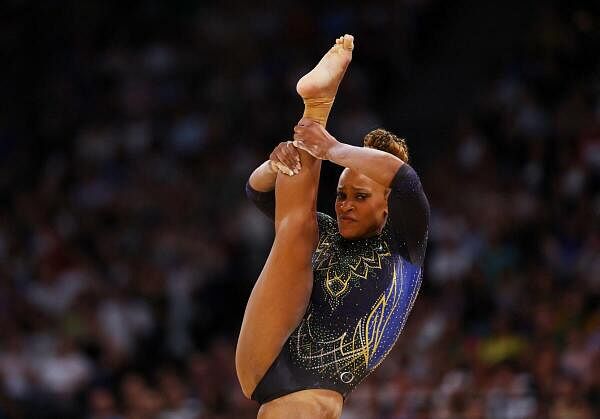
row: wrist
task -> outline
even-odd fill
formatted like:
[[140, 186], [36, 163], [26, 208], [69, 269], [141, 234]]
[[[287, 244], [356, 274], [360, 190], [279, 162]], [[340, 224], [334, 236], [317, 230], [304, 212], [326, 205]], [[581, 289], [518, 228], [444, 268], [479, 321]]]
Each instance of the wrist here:
[[329, 149], [326, 156], [326, 159], [334, 163], [342, 156], [347, 145], [338, 141], [334, 139], [334, 141], [332, 145]]

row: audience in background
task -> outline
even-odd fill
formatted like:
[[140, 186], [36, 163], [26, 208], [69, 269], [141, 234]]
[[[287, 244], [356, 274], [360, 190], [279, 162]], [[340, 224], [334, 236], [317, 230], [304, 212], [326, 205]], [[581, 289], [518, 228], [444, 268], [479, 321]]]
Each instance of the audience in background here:
[[[243, 197], [243, 186], [251, 170], [290, 129], [302, 108], [292, 86], [316, 55], [349, 24], [360, 34], [378, 28], [377, 37], [404, 43], [381, 61], [400, 68], [411, 60], [410, 40], [420, 36], [418, 23], [441, 5], [433, 1], [401, 1], [390, 14], [384, 5], [367, 5], [351, 13], [332, 9], [315, 20], [289, 3], [269, 10], [238, 1], [235, 8], [214, 8], [183, 2], [167, 7], [151, 1], [131, 7], [98, 1], [72, 2], [74, 20], [62, 12], [35, 15], [36, 31], [28, 25], [27, 51], [14, 87], [24, 94], [0, 120], [0, 418], [205, 419], [256, 417], [257, 405], [243, 398], [234, 373], [234, 345], [247, 296], [271, 245], [272, 227]], [[477, 108], [457, 121], [453, 137], [421, 146], [445, 149], [413, 162], [422, 179], [433, 209], [423, 288], [400, 341], [382, 367], [348, 398], [343, 419], [476, 418], [508, 419], [545, 418], [591, 419], [600, 416], [600, 87], [598, 55], [600, 18], [583, 9], [560, 15], [558, 7], [546, 6], [533, 25], [526, 45], [483, 86]], [[383, 121], [377, 109], [359, 101], [353, 109], [335, 109], [331, 122], [335, 134], [360, 136]], [[381, 63], [375, 60], [353, 67], [347, 87], [357, 97], [370, 97]], [[1, 43], [16, 48], [19, 40], [9, 37], [18, 27], [0, 27]], [[13, 0], [10, 11], [23, 6]]]

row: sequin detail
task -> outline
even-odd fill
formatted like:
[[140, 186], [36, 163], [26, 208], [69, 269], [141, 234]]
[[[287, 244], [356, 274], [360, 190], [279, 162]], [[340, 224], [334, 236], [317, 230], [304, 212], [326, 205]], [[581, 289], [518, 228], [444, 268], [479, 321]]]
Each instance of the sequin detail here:
[[295, 363], [325, 379], [345, 388], [345, 393], [350, 391], [384, 360], [399, 336], [418, 293], [421, 280], [421, 268], [408, 262], [399, 255], [391, 252], [389, 243], [391, 236], [386, 227], [380, 236], [352, 241], [343, 239], [330, 219], [319, 219], [321, 235], [313, 260], [314, 280], [313, 296], [304, 318], [287, 343], [288, 348]]

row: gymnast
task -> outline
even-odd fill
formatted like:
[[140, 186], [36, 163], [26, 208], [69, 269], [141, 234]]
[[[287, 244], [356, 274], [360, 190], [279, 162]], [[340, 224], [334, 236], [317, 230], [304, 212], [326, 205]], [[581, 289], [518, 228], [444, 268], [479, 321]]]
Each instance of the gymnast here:
[[[253, 171], [246, 186], [246, 193], [262, 212], [275, 221], [275, 238], [269, 255], [249, 298], [242, 324], [236, 351], [236, 370], [244, 395], [260, 403], [258, 418], [340, 418], [345, 396], [382, 362], [397, 340], [418, 293], [426, 245], [429, 219], [429, 205], [416, 172], [407, 164], [408, 152], [405, 141], [382, 129], [373, 130], [364, 137], [364, 147], [355, 147], [338, 141], [324, 129], [339, 86], [352, 57], [353, 36], [343, 35], [312, 70], [299, 80], [296, 88], [305, 105], [304, 116], [294, 128], [294, 141], [281, 142], [272, 152], [269, 159]], [[321, 160], [328, 160], [345, 168], [339, 178], [335, 210], [337, 220], [315, 211]]]

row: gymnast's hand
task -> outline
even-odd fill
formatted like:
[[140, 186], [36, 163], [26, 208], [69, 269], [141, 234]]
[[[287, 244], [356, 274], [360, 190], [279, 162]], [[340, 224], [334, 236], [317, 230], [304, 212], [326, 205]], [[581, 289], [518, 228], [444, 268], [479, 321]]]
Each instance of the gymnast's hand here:
[[297, 150], [292, 143], [292, 141], [288, 141], [279, 143], [272, 152], [269, 157], [271, 168], [274, 172], [278, 171], [287, 175], [292, 176], [299, 173], [301, 169], [300, 157]]
[[294, 128], [294, 146], [306, 151], [316, 158], [323, 160], [328, 160], [331, 152], [334, 148], [340, 144], [337, 140], [326, 131], [324, 127], [316, 122], [306, 118], [302, 118]]

